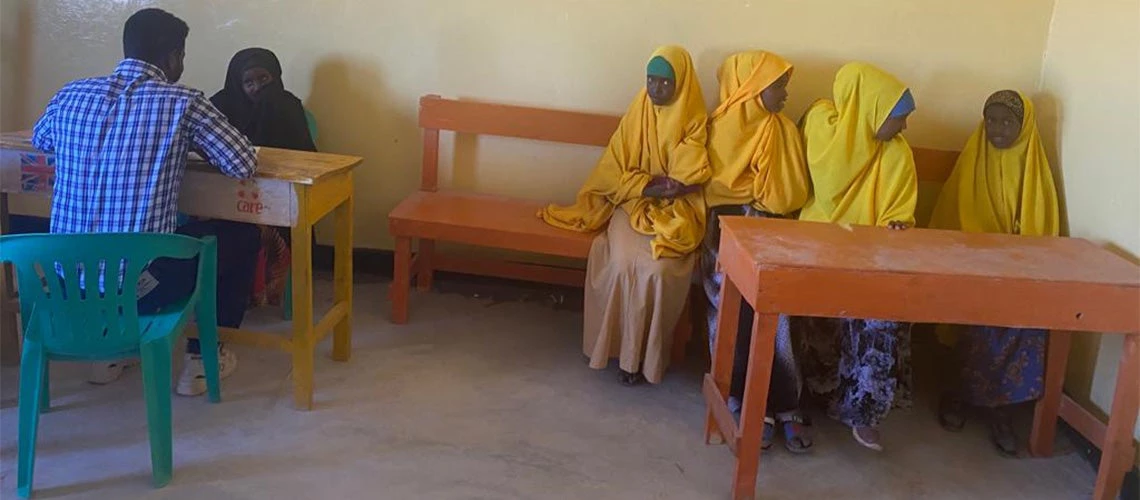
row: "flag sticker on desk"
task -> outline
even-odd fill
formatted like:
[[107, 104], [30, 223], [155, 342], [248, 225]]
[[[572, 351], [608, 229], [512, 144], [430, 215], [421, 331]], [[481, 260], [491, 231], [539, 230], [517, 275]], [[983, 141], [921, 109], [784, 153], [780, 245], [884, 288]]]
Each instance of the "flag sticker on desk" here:
[[52, 191], [55, 179], [54, 170], [54, 157], [40, 153], [20, 153], [21, 191], [29, 193], [46, 193]]

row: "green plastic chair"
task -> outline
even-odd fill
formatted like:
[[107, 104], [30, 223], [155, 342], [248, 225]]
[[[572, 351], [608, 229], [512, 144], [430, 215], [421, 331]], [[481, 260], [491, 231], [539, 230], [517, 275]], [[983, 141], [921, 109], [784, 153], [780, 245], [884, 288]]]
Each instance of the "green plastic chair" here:
[[[25, 499], [31, 495], [39, 413], [49, 410], [49, 361], [107, 361], [141, 357], [154, 487], [166, 486], [172, 477], [171, 361], [174, 343], [195, 310], [208, 388], [208, 398], [212, 403], [220, 401], [216, 292], [217, 249], [214, 237], [199, 239], [173, 234], [98, 234], [36, 234], [0, 236], [0, 260], [14, 264], [18, 279], [20, 307], [23, 314], [24, 335], [19, 393], [18, 494]], [[199, 257], [196, 289], [189, 298], [154, 315], [138, 315], [136, 285], [144, 266], [159, 256], [184, 259]], [[103, 269], [105, 286], [101, 286], [98, 269]]]
[[[283, 307], [283, 318], [288, 321], [292, 320], [293, 289], [291, 268], [286, 277], [286, 282], [282, 307]], [[317, 123], [314, 115], [307, 109], [304, 110], [310, 135], [314, 144], [317, 142], [319, 134]]]

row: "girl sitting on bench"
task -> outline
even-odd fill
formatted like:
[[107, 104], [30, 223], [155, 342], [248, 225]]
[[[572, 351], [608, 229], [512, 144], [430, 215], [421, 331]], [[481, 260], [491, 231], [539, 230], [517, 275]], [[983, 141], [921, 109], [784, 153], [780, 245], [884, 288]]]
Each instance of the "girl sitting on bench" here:
[[589, 233], [609, 225], [593, 242], [588, 259], [585, 290], [584, 351], [593, 369], [603, 369], [614, 355], [620, 358], [620, 380], [629, 386], [644, 381], [659, 383], [669, 362], [673, 332], [687, 299], [695, 258], [694, 254], [704, 233], [705, 210], [700, 186], [711, 176], [705, 145], [707, 115], [699, 83], [689, 54], [682, 47], [666, 46], [655, 51], [647, 66], [646, 84], [627, 110], [601, 159], [579, 192], [574, 205], [568, 207], [550, 206], [539, 215], [552, 226]]
[[[808, 165], [814, 190], [800, 215], [800, 220], [849, 224], [871, 225], [902, 229], [913, 225], [917, 194], [917, 181], [913, 153], [901, 133], [906, 127], [906, 119], [916, 106], [908, 88], [893, 76], [867, 63], [848, 63], [838, 71], [833, 88], [834, 100], [819, 100], [808, 109], [802, 120]], [[851, 318], [839, 319], [804, 318], [793, 321], [793, 330], [804, 344], [802, 363], [807, 389], [824, 400], [830, 416], [851, 427], [854, 439], [865, 447], [878, 451], [882, 448], [877, 427], [895, 405], [907, 406], [910, 399], [910, 324], [889, 321]]]
[[[1056, 190], [1037, 126], [1032, 102], [1016, 91], [1004, 90], [990, 95], [983, 107], [983, 120], [965, 146], [950, 177], [944, 185], [932, 217], [931, 226], [943, 229], [1038, 236], [1057, 236], [1059, 232], [1059, 210]], [[940, 424], [949, 431], [960, 431], [965, 424], [964, 404], [987, 408], [991, 439], [1002, 455], [1015, 456], [1019, 448], [1008, 409], [1010, 405], [1034, 400], [1042, 396], [1047, 335], [1045, 330], [975, 326], [957, 330], [957, 361], [960, 377], [941, 399], [939, 411]]]
[[[711, 180], [705, 185], [705, 196], [710, 212], [701, 260], [703, 287], [708, 301], [707, 320], [711, 351], [717, 334], [718, 305], [723, 275], [716, 271], [719, 243], [719, 216], [781, 217], [799, 210], [807, 200], [810, 188], [801, 135], [795, 124], [781, 113], [788, 94], [786, 88], [792, 75], [792, 65], [778, 55], [762, 51], [752, 51], [731, 55], [718, 70], [721, 103], [710, 117], [708, 151], [713, 173]], [[813, 444], [799, 412], [800, 384], [787, 317], [781, 315], [777, 332], [776, 349], [768, 398], [762, 447], [767, 450], [774, 441], [778, 423], [785, 438], [785, 448], [795, 453], [808, 452]], [[728, 405], [738, 420], [742, 404], [754, 313], [745, 301], [741, 304]]]

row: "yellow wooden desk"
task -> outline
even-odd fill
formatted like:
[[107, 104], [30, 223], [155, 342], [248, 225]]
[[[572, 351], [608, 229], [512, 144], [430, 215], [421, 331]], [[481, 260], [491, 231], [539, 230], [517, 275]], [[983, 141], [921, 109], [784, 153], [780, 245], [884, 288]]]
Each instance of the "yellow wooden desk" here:
[[[345, 362], [350, 358], [352, 297], [353, 185], [352, 169], [363, 161], [360, 157], [265, 148], [259, 148], [257, 177], [240, 181], [226, 177], [215, 168], [202, 162], [190, 161], [182, 185], [178, 209], [189, 215], [291, 228], [293, 304], [292, 337], [235, 329], [220, 329], [222, 341], [277, 349], [291, 354], [295, 408], [312, 409], [315, 345], [330, 333], [334, 335], [332, 359]], [[31, 145], [27, 131], [0, 135], [0, 231], [6, 232], [9, 212], [8, 195], [51, 196], [54, 171], [54, 156], [36, 151]], [[312, 237], [314, 224], [331, 211], [335, 220], [334, 305], [314, 323], [312, 276]], [[4, 310], [0, 315], [0, 329], [4, 332], [4, 350], [12, 353], [17, 333], [16, 316], [18, 309], [8, 269], [0, 277], [4, 281]]]

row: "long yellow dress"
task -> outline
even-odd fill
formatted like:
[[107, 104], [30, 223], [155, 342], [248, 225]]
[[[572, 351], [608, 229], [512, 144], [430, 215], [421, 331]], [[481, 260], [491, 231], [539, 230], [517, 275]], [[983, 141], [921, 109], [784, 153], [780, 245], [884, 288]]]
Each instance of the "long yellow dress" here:
[[866, 63], [849, 63], [838, 71], [833, 89], [834, 100], [823, 99], [814, 103], [805, 114], [802, 125], [813, 192], [800, 215], [800, 220], [884, 226], [892, 220], [913, 224], [917, 195], [917, 180], [913, 154], [907, 141], [900, 135], [886, 142], [876, 140], [875, 135], [907, 88], [895, 77]]
[[801, 208], [808, 198], [810, 188], [801, 135], [794, 123], [781, 113], [773, 113], [766, 109], [760, 99], [761, 92], [784, 75], [793, 72], [793, 66], [779, 55], [763, 51], [751, 51], [731, 55], [718, 70], [721, 103], [710, 118], [708, 148], [713, 174], [705, 189], [706, 204], [711, 207], [727, 205], [750, 205], [761, 211], [774, 214], [786, 214]]
[[1023, 106], [1022, 126], [1017, 139], [1011, 147], [1004, 149], [995, 148], [986, 138], [984, 122], [979, 125], [964, 147], [949, 178], [943, 187], [931, 219], [931, 227], [976, 232], [1031, 235], [1036, 236], [1058, 236], [1060, 229], [1059, 204], [1053, 178], [1037, 127], [1034, 108], [1031, 101], [1020, 96]]
[[[994, 104], [1021, 107], [1022, 125], [1017, 138], [1009, 148], [999, 149], [987, 140], [984, 119], [968, 140], [940, 194], [931, 219], [931, 227], [950, 230], [1035, 236], [1057, 236], [1060, 232], [1060, 216], [1057, 192], [1039, 132], [1032, 102], [1018, 92], [1002, 90], [992, 97], [1004, 97], [1018, 102], [1005, 103], [1000, 99]], [[960, 392], [967, 403], [986, 407], [1000, 406], [1038, 398], [1042, 392], [1044, 355], [1047, 335], [1044, 331], [993, 327], [966, 327], [939, 325], [936, 331], [939, 339], [944, 345], [957, 346], [962, 366]]]
[[[852, 224], [885, 226], [893, 220], [913, 225], [917, 193], [917, 182], [913, 153], [901, 134], [885, 142], [877, 140], [876, 134], [907, 91], [907, 87], [892, 75], [869, 64], [855, 62], [843, 66], [837, 73], [833, 88], [833, 100], [820, 100], [813, 104], [804, 116], [802, 125], [813, 192], [800, 215], [800, 220]], [[828, 414], [853, 428], [877, 427], [893, 408], [911, 405], [910, 376], [910, 324], [871, 319], [794, 318], [792, 325], [802, 345], [800, 358], [806, 389], [828, 402]]]
[[665, 45], [652, 54], [663, 57], [673, 67], [677, 88], [673, 102], [664, 106], [654, 106], [643, 87], [629, 107], [604, 154], [578, 194], [575, 205], [567, 207], [549, 206], [539, 215], [552, 226], [585, 232], [598, 230], [609, 222], [607, 230], [594, 239], [587, 265], [583, 348], [592, 368], [603, 369], [614, 355], [619, 357], [622, 371], [642, 374], [649, 382], [658, 383], [668, 365], [674, 328], [685, 303], [695, 260], [693, 251], [700, 245], [706, 214], [700, 191], [674, 199], [654, 199], [641, 196], [644, 188], [654, 176], [667, 176], [687, 185], [700, 185], [707, 181], [711, 172], [705, 147], [707, 113], [691, 58], [683, 48]]

